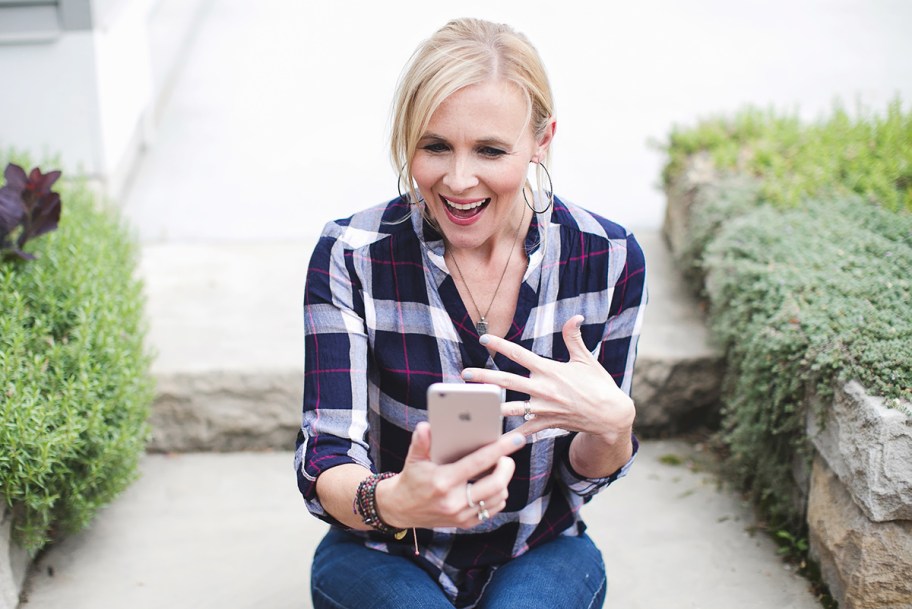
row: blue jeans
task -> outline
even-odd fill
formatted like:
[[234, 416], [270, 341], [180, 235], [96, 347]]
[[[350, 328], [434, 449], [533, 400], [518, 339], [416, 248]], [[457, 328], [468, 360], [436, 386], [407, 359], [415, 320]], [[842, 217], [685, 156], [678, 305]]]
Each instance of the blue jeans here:
[[[362, 540], [333, 527], [317, 548], [312, 565], [311, 588], [314, 609], [397, 609], [414, 607], [424, 609], [454, 609], [440, 587], [427, 572], [407, 558], [390, 555], [363, 547]], [[602, 607], [606, 592], [606, 576], [601, 554], [587, 535], [577, 537], [560, 537], [530, 551], [498, 568], [476, 607], [480, 609], [525, 609], [565, 607], [584, 609], [598, 609]]]

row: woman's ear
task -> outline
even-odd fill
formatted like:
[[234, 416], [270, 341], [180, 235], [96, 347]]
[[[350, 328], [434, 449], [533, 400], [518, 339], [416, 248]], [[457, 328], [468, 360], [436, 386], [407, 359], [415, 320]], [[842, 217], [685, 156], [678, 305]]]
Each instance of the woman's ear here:
[[535, 153], [530, 161], [537, 163], [544, 159], [547, 151], [553, 139], [556, 132], [556, 120], [552, 115], [549, 119], [543, 134], [539, 139]]

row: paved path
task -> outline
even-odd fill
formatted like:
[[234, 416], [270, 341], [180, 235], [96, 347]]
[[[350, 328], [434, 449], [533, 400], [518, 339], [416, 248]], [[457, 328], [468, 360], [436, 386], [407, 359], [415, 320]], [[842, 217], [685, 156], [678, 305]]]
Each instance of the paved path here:
[[[37, 563], [26, 592], [28, 600], [20, 609], [159, 609], [163, 607], [202, 609], [310, 609], [308, 587], [311, 556], [325, 528], [307, 513], [295, 485], [290, 453], [198, 454], [147, 456], [142, 464], [142, 478], [96, 519], [91, 528], [54, 548]], [[593, 537], [602, 549], [609, 574], [608, 607], [631, 609], [819, 609], [805, 582], [776, 557], [772, 542], [762, 533], [752, 533], [751, 519], [743, 504], [731, 494], [720, 490], [713, 475], [693, 470], [688, 464], [706, 459], [682, 441], [646, 441], [632, 474], [604, 492], [583, 509]], [[677, 455], [684, 464], [666, 465], [661, 457]]]
[[[300, 366], [299, 314], [302, 271], [311, 240], [325, 220], [343, 213], [335, 205], [365, 206], [391, 194], [392, 179], [364, 172], [364, 164], [386, 169], [383, 146], [361, 146], [357, 156], [347, 154], [352, 145], [313, 103], [342, 104], [353, 120], [363, 115], [363, 95], [309, 96], [301, 83], [351, 80], [352, 69], [338, 69], [312, 33], [300, 32], [302, 4], [282, 4], [288, 15], [272, 9], [279, 3], [204, 2], [201, 27], [162, 110], [155, 141], [144, 159], [123, 207], [146, 244], [143, 272], [155, 291], [151, 309], [153, 343], [163, 347], [155, 370], [192, 372], [246, 365], [252, 359], [269, 369]], [[308, 608], [309, 560], [325, 526], [308, 515], [296, 491], [289, 453], [252, 452], [146, 456], [140, 479], [83, 531], [51, 549], [35, 564], [22, 609], [69, 608]], [[610, 586], [607, 606], [631, 609], [817, 609], [806, 582], [784, 566], [767, 536], [752, 533], [750, 513], [732, 494], [720, 491], [713, 475], [660, 462], [663, 455], [679, 455], [686, 463], [694, 448], [680, 441], [647, 441], [631, 475], [584, 507], [590, 531], [605, 553]], [[230, 269], [232, 277], [256, 276], [256, 281], [217, 283], [211, 274], [194, 275], [209, 259]], [[625, 182], [637, 182], [617, 159], [630, 155], [631, 144], [623, 144], [611, 163], [598, 156], [598, 188], [602, 189], [604, 167], [621, 167]], [[378, 93], [383, 108], [364, 119], [381, 131], [392, 83]], [[666, 349], [682, 323], [663, 329], [652, 325], [656, 348]], [[278, 256], [289, 264], [256, 266], [261, 256]], [[373, 17], [358, 14], [354, 22], [376, 30]], [[650, 161], [645, 181], [653, 181], [658, 168]], [[165, 11], [159, 10], [162, 31], [169, 31]], [[321, 52], [301, 52], [302, 40]], [[212, 315], [213, 294], [222, 315]], [[370, 131], [368, 141], [379, 141], [381, 134]], [[642, 107], [655, 123], [654, 107]], [[332, 29], [331, 40], [348, 40]], [[264, 293], [262, 284], [284, 291]], [[629, 112], [621, 111], [618, 120], [629, 121]], [[172, 269], [168, 260], [187, 260]], [[260, 61], [265, 53], [281, 61]], [[180, 293], [180, 301], [159, 296]], [[394, 42], [380, 29], [385, 45]], [[219, 291], [225, 285], [247, 289]], [[247, 337], [260, 337], [254, 349]], [[662, 78], [649, 79], [668, 89]], [[658, 218], [654, 209], [641, 217]], [[265, 318], [279, 322], [260, 327]], [[652, 339], [644, 333], [644, 351]], [[625, 201], [636, 197], [613, 193]]]

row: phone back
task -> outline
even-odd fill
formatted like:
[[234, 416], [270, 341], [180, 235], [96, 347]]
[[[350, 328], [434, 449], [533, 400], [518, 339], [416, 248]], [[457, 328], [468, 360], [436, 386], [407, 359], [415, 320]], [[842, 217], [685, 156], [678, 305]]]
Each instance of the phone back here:
[[428, 388], [428, 416], [431, 427], [431, 459], [436, 463], [450, 463], [498, 439], [502, 432], [502, 417], [500, 408], [504, 397], [504, 390], [496, 385], [482, 384], [436, 383]]

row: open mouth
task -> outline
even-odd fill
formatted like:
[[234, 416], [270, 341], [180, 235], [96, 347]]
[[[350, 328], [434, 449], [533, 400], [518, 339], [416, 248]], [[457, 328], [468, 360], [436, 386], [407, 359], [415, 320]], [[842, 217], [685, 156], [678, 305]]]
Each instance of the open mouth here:
[[472, 219], [479, 215], [485, 208], [490, 203], [491, 199], [487, 198], [474, 200], [460, 200], [462, 201], [453, 200], [440, 196], [440, 197], [449, 216], [458, 223], [464, 222]]

